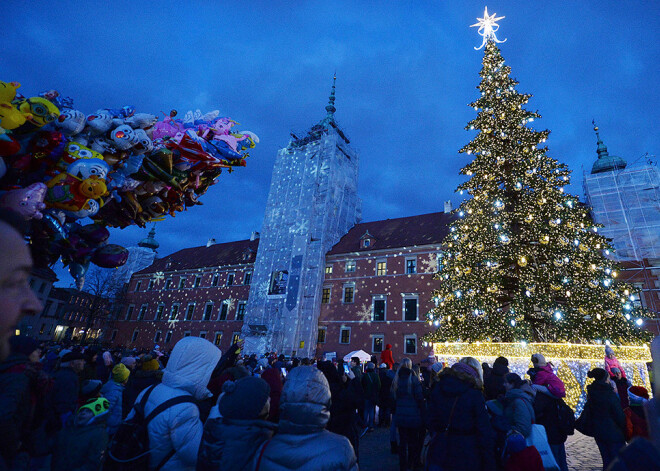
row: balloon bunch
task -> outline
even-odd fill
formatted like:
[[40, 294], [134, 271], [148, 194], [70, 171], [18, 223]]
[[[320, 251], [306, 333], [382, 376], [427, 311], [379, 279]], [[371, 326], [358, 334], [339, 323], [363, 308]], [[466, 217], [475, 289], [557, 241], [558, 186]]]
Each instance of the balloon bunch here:
[[[106, 227], [144, 226], [150, 221], [157, 221], [200, 203], [199, 198], [216, 180], [223, 170], [244, 165], [248, 152], [260, 140], [250, 131], [232, 132], [235, 121], [219, 115], [218, 110], [202, 115], [200, 111], [186, 113], [182, 120], [174, 110], [160, 122], [155, 115], [135, 112], [134, 107], [128, 106], [118, 109], [101, 109], [87, 116], [73, 107], [73, 101], [53, 90], [28, 99], [17, 93], [19, 82], [0, 82], [0, 207], [12, 208], [31, 222], [31, 240], [37, 264], [50, 265], [61, 259], [77, 280], [83, 277], [90, 263], [109, 268], [121, 266], [126, 262], [128, 254], [122, 247], [107, 243], [109, 235]], [[81, 225], [79, 219], [92, 218], [93, 224]]]

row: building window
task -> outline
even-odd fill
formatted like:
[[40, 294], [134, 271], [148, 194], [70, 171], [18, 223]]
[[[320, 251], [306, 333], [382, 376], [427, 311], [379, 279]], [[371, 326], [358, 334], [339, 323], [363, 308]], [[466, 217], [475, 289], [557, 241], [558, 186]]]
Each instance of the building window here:
[[221, 342], [223, 334], [222, 332], [216, 332], [214, 338], [214, 345], [219, 346]]
[[171, 330], [167, 332], [165, 339], [165, 343], [170, 343], [171, 341], [172, 336], [173, 332]]
[[413, 355], [417, 353], [417, 339], [416, 335], [405, 335], [404, 338], [404, 353]]
[[236, 344], [239, 342], [240, 338], [240, 332], [234, 332], [232, 336], [232, 345]]
[[147, 290], [149, 291], [153, 290], [154, 286], [154, 280], [149, 280], [148, 286]]
[[208, 302], [205, 307], [204, 313], [203, 316], [203, 320], [207, 321], [210, 320], [212, 314], [213, 308], [213, 302]]
[[243, 282], [244, 285], [250, 285], [252, 276], [252, 272], [248, 271], [249, 272], [245, 272]]
[[133, 291], [137, 292], [140, 291], [141, 286], [142, 282], [143, 281], [137, 281], [136, 285], [135, 286], [135, 290]]
[[325, 274], [327, 275], [331, 275], [333, 271], [333, 266], [331, 265], [326, 265], [325, 268]]
[[194, 312], [195, 307], [195, 303], [192, 303], [187, 305], [185, 316], [184, 320], [188, 321], [192, 320]]
[[319, 327], [318, 330], [317, 339], [317, 343], [325, 343], [326, 341], [326, 333], [327, 329], [324, 327]]
[[197, 275], [195, 278], [193, 287], [196, 288], [200, 287], [202, 279], [202, 277], [201, 275]]
[[284, 270], [272, 272], [270, 282], [269, 290], [268, 294], [273, 295], [286, 294], [286, 287], [288, 280], [288, 271]]
[[135, 329], [133, 332], [131, 339], [131, 342], [135, 342], [137, 340], [139, 333], [139, 329]]
[[356, 270], [356, 261], [354, 260], [347, 260], [345, 264], [345, 272], [355, 272]]
[[229, 273], [227, 276], [226, 286], [232, 286], [234, 283], [235, 275], [234, 273]]
[[157, 308], [156, 314], [154, 319], [155, 321], [159, 321], [163, 319], [164, 306], [163, 304], [159, 304]]
[[161, 339], [162, 333], [161, 331], [157, 331], [155, 334], [154, 339], [154, 343], [159, 343]]
[[375, 334], [377, 335], [372, 335], [372, 352], [375, 353], [380, 353], [383, 351], [384, 341], [384, 335], [380, 334]]
[[219, 275], [218, 273], [214, 273], [212, 279], [212, 286], [218, 286], [219, 280]]
[[179, 280], [178, 288], [181, 289], [183, 289], [185, 285], [186, 279], [186, 277], [180, 277]]
[[371, 246], [371, 240], [369, 239], [364, 239], [363, 242], [363, 248], [367, 248]]
[[142, 304], [139, 311], [137, 320], [139, 321], [144, 320], [148, 308], [148, 304]]
[[113, 329], [113, 330], [111, 334], [110, 340], [111, 342], [115, 341], [118, 331], [118, 329]]
[[384, 321], [386, 314], [386, 297], [382, 296], [375, 296], [372, 301], [373, 305], [372, 309], [373, 315], [373, 321]]
[[180, 307], [179, 304], [173, 304], [171, 308], [170, 317], [169, 315], [169, 320], [174, 320], [178, 318], [179, 308]]
[[171, 289], [172, 287], [172, 279], [167, 279], [165, 285], [164, 289], [167, 290]]
[[190, 337], [191, 335], [191, 331], [185, 331], [184, 333], [184, 337]]
[[322, 290], [322, 301], [321, 299], [322, 304], [328, 304], [330, 301], [331, 292], [331, 288], [327, 287], [324, 287]]
[[414, 321], [418, 320], [417, 314], [418, 308], [418, 295], [405, 295], [403, 302], [404, 320], [409, 321]]
[[200, 338], [205, 339], [206, 339], [207, 333], [206, 331], [201, 331], [199, 335]]
[[39, 333], [41, 336], [44, 332], [46, 327], [46, 324], [44, 323], [42, 323]]
[[224, 301], [225, 302], [222, 302], [219, 315], [218, 320], [223, 321], [227, 319], [228, 309], [229, 305], [228, 302]]
[[406, 259], [406, 274], [413, 274], [417, 273], [416, 270], [417, 266], [417, 262], [416, 258], [412, 259]]
[[354, 301], [354, 289], [355, 291], [354, 285], [344, 285], [343, 290], [343, 302], [346, 303], [353, 303]]
[[240, 321], [244, 320], [246, 304], [246, 302], [244, 301], [238, 303], [237, 307], [236, 316], [236, 320]]
[[383, 260], [384, 261], [378, 261], [376, 267], [376, 275], [379, 276], [383, 276], [387, 274], [387, 262]]
[[342, 327], [340, 331], [340, 339], [339, 343], [342, 344], [349, 344], [350, 342], [350, 335], [351, 331], [350, 327]]
[[642, 296], [642, 292], [644, 287], [644, 283], [633, 283], [633, 292], [631, 292], [631, 300], [635, 308], [646, 308], [646, 299]]
[[43, 282], [40, 287], [38, 292], [41, 294], [44, 292], [47, 286], [47, 282]]
[[134, 310], [134, 305], [129, 305], [127, 309], [125, 319], [126, 321], [130, 321]]

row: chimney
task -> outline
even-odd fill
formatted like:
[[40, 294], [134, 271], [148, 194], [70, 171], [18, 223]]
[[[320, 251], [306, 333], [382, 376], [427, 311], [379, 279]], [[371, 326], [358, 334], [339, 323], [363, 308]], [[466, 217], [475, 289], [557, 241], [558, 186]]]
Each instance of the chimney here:
[[216, 242], [215, 238], [209, 238], [207, 242], [206, 246], [209, 247], [215, 244]]
[[453, 209], [452, 203], [451, 200], [444, 202], [444, 213], [450, 213]]
[[254, 241], [260, 238], [260, 233], [256, 231], [252, 231], [251, 238], [250, 236], [250, 241]]

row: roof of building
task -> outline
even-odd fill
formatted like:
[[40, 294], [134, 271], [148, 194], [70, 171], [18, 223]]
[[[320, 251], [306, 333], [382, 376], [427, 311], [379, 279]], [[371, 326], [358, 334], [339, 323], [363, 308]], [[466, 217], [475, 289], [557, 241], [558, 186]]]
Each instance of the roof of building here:
[[[426, 245], [441, 244], [449, 230], [449, 224], [457, 217], [450, 213], [437, 212], [427, 214], [355, 224], [328, 253], [328, 255], [358, 252], [366, 252], [376, 250]], [[364, 247], [363, 236], [367, 233], [373, 237], [368, 247]]]
[[598, 157], [596, 161], [593, 165], [591, 173], [594, 174], [623, 169], [626, 167], [627, 163], [623, 158], [614, 155], [610, 155], [606, 146], [599, 136], [599, 129], [594, 123], [594, 130], [597, 136], [597, 153]]
[[159, 247], [159, 243], [156, 241], [155, 236], [155, 225], [150, 231], [147, 238], [141, 240], [138, 244], [139, 248], [140, 247], [148, 248], [154, 251], [156, 251]]
[[137, 274], [145, 274], [159, 272], [186, 270], [208, 267], [227, 266], [250, 263], [254, 262], [256, 256], [259, 240], [247, 240], [215, 244], [208, 246], [195, 247], [183, 249], [165, 257], [155, 260], [153, 264], [146, 268], [137, 272]]

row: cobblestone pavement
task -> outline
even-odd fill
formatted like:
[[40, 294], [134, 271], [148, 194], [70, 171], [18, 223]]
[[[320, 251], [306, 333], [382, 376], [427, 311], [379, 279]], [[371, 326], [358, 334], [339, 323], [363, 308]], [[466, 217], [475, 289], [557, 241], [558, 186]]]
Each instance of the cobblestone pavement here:
[[[368, 433], [359, 441], [360, 471], [398, 471], [398, 456], [390, 454], [389, 429], [377, 428], [374, 432]], [[602, 471], [602, 466], [600, 456], [594, 439], [577, 433], [570, 437], [566, 444], [568, 465], [570, 471]]]

